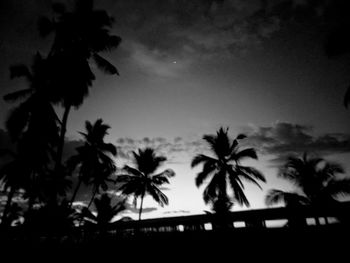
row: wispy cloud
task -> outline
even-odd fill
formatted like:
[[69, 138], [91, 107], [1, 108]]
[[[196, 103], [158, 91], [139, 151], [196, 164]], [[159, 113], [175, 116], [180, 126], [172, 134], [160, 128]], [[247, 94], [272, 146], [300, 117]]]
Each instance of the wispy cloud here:
[[139, 68], [143, 71], [151, 75], [167, 78], [173, 78], [181, 76], [185, 71], [191, 63], [191, 60], [176, 55], [172, 55], [163, 51], [159, 49], [155, 49], [151, 50], [144, 45], [139, 43], [132, 42], [128, 42], [128, 47], [130, 55], [131, 62], [135, 64]]
[[332, 133], [320, 135], [317, 136], [313, 134], [313, 130], [311, 126], [296, 124], [285, 122], [278, 122], [270, 126], [264, 127], [258, 127], [252, 128], [247, 139], [247, 143], [254, 146], [263, 154], [269, 154], [277, 156], [277, 159], [283, 159], [287, 156], [293, 154], [300, 154], [304, 152], [314, 152], [321, 155], [327, 155], [341, 153], [350, 153], [350, 134], [336, 133]]
[[161, 137], [155, 137], [153, 138], [147, 137], [141, 139], [125, 138], [121, 138], [117, 139], [118, 158], [121, 158], [125, 161], [131, 161], [133, 158], [133, 151], [137, 151], [138, 149], [142, 149], [148, 147], [155, 149], [158, 154], [161, 154], [167, 157], [167, 163], [177, 163], [188, 162], [190, 157], [196, 154], [201, 153], [206, 153], [208, 150], [208, 148], [203, 140], [199, 138], [190, 139], [181, 137], [176, 137], [172, 139], [168, 139]]
[[260, 46], [262, 41], [280, 29], [280, 19], [274, 15], [267, 15], [265, 1], [255, 0], [201, 0], [197, 1], [173, 0], [165, 0], [161, 1], [155, 0], [141, 1], [135, 0], [116, 1], [110, 9], [112, 14], [117, 18], [116, 22], [117, 34], [123, 35], [123, 41], [121, 47], [129, 57], [131, 63], [145, 73], [166, 78], [172, 78], [179, 77], [200, 60], [232, 56]]

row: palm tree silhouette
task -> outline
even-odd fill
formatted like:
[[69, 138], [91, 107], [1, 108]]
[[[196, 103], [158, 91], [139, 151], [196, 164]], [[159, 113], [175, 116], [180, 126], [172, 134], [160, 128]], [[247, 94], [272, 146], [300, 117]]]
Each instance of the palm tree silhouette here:
[[149, 194], [156, 202], [162, 206], [168, 204], [168, 197], [161, 191], [160, 187], [164, 184], [169, 184], [168, 178], [175, 176], [175, 172], [169, 169], [159, 173], [156, 173], [161, 164], [166, 161], [166, 157], [162, 156], [157, 156], [153, 148], [147, 148], [143, 150], [139, 149], [137, 153], [133, 151], [134, 161], [136, 168], [131, 167], [126, 165], [123, 169], [126, 173], [117, 176], [116, 183], [120, 184], [119, 189], [122, 193], [128, 196], [133, 195], [135, 207], [137, 206], [137, 198], [141, 198], [139, 213], [139, 219], [140, 221], [143, 207], [143, 201], [146, 194]]
[[107, 182], [115, 182], [109, 177], [114, 173], [116, 169], [114, 161], [111, 157], [116, 155], [116, 148], [113, 144], [104, 142], [104, 138], [108, 133], [109, 125], [103, 123], [103, 119], [99, 119], [93, 124], [88, 121], [85, 122], [86, 133], [80, 132], [84, 139], [84, 145], [76, 148], [77, 154], [73, 156], [67, 161], [67, 165], [72, 173], [77, 168], [79, 168], [78, 183], [71, 198], [71, 205], [75, 199], [82, 182], [93, 185], [93, 192], [91, 200], [88, 207], [90, 206], [94, 198], [100, 187], [106, 191], [108, 187]]
[[311, 205], [318, 206], [331, 205], [337, 202], [337, 195], [350, 195], [350, 179], [337, 179], [336, 175], [344, 173], [344, 170], [342, 166], [336, 163], [327, 161], [321, 158], [311, 157], [305, 152], [302, 157], [289, 157], [286, 162], [281, 168], [278, 176], [290, 181], [301, 190], [301, 193], [293, 192], [286, 192], [275, 189], [269, 191], [265, 199], [266, 205], [272, 205], [282, 201], [288, 206]]
[[[38, 52], [34, 57], [33, 62], [30, 68], [23, 64], [10, 67], [11, 78], [20, 77], [24, 77], [28, 83], [28, 88], [12, 92], [4, 96], [4, 100], [10, 102], [21, 101], [10, 113], [6, 122], [6, 127], [13, 141], [17, 143], [17, 147], [23, 160], [26, 159], [25, 163], [31, 170], [30, 174], [32, 187], [28, 185], [27, 189], [32, 197], [29, 199], [33, 202], [35, 193], [34, 192], [34, 182], [45, 176], [44, 174], [49, 174], [49, 167], [50, 163], [54, 157], [54, 149], [57, 144], [59, 136], [59, 120], [55, 112], [51, 103], [49, 72], [48, 69], [48, 61], [41, 56]], [[50, 194], [54, 200], [55, 191]]]
[[114, 205], [112, 205], [112, 199], [107, 193], [103, 193], [100, 198], [95, 198], [94, 203], [96, 210], [96, 214], [92, 213], [87, 207], [84, 207], [81, 212], [81, 216], [85, 219], [85, 224], [89, 225], [90, 224], [97, 225], [98, 229], [102, 232], [106, 231], [111, 222], [112, 222], [113, 218], [126, 209], [125, 200], [120, 201]]
[[57, 149], [56, 165], [55, 169], [57, 173], [61, 165], [64, 140], [69, 113], [72, 107], [79, 107], [83, 102], [95, 77], [90, 67], [89, 61], [93, 59], [95, 63], [103, 72], [111, 74], [118, 74], [117, 69], [108, 61], [98, 54], [101, 52], [110, 51], [118, 47], [121, 41], [121, 37], [110, 35], [110, 30], [112, 26], [113, 20], [104, 10], [94, 10], [93, 0], [76, 0], [74, 10], [68, 12], [62, 3], [57, 3], [53, 5], [53, 10], [58, 16], [52, 20], [44, 17], [39, 20], [39, 30], [42, 36], [46, 36], [53, 32], [55, 33], [54, 41], [48, 58], [50, 62], [52, 94], [55, 102], [59, 102], [64, 108], [61, 126], [59, 143]]
[[[244, 187], [242, 179], [246, 180], [255, 184], [261, 188], [257, 181], [258, 180], [264, 182], [266, 181], [264, 176], [255, 168], [241, 165], [241, 161], [247, 158], [257, 159], [257, 154], [253, 148], [249, 148], [241, 150], [239, 148], [239, 140], [245, 138], [245, 135], [239, 135], [233, 140], [230, 139], [228, 135], [228, 129], [220, 128], [215, 135], [206, 135], [202, 137], [209, 145], [212, 152], [214, 153], [215, 157], [212, 157], [201, 154], [194, 157], [190, 166], [193, 168], [203, 163], [202, 171], [198, 173], [195, 182], [197, 187], [201, 186], [207, 178], [211, 177], [210, 181], [203, 192], [203, 198], [206, 203], [212, 202], [220, 204], [227, 204], [231, 201], [231, 197], [228, 195], [227, 190], [228, 184], [233, 191], [233, 198], [241, 205], [249, 206], [249, 202], [243, 191]], [[229, 209], [232, 206], [225, 206]]]

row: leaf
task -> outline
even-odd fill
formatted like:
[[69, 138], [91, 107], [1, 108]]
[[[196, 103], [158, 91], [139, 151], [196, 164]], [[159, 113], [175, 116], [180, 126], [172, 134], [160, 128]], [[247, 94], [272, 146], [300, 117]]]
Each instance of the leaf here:
[[26, 97], [32, 93], [33, 91], [30, 89], [23, 89], [25, 90], [21, 90], [17, 91], [4, 95], [3, 99], [8, 102], [13, 102], [19, 99], [22, 99]]
[[240, 134], [235, 138], [238, 140], [239, 140], [243, 139], [247, 137], [245, 134]]
[[115, 74], [119, 75], [117, 68], [108, 61], [96, 53], [94, 53], [93, 56], [95, 62], [98, 67], [103, 71], [108, 74], [114, 75]]

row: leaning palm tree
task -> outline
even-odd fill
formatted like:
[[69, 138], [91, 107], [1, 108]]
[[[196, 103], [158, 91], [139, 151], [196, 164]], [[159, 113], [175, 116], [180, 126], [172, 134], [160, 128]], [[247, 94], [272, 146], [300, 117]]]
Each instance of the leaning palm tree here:
[[79, 107], [83, 102], [95, 77], [89, 63], [91, 59], [94, 60], [95, 64], [106, 73], [111, 74], [118, 74], [117, 69], [112, 64], [98, 54], [106, 51], [108, 52], [118, 47], [122, 38], [110, 34], [110, 30], [112, 26], [113, 20], [104, 10], [94, 10], [93, 0], [76, 0], [74, 10], [67, 10], [66, 6], [61, 3], [56, 3], [52, 6], [56, 16], [53, 20], [44, 17], [39, 20], [39, 30], [42, 36], [48, 36], [51, 32], [55, 34], [54, 41], [48, 59], [50, 61], [52, 96], [55, 102], [59, 103], [63, 106], [64, 110], [62, 118], [60, 133], [60, 140], [57, 149], [56, 165], [55, 170], [58, 171], [61, 165], [64, 140], [69, 113], [72, 107]]
[[[214, 157], [201, 154], [194, 157], [191, 164], [192, 168], [193, 168], [203, 163], [202, 171], [198, 173], [195, 182], [197, 187], [201, 186], [207, 178], [211, 178], [203, 193], [203, 198], [206, 203], [218, 202], [218, 200], [225, 200], [224, 204], [230, 204], [226, 201], [236, 200], [241, 205], [249, 206], [249, 202], [243, 190], [244, 186], [242, 180], [254, 183], [261, 188], [258, 181], [266, 182], [265, 177], [256, 169], [252, 167], [242, 165], [242, 161], [249, 158], [257, 159], [256, 151], [252, 148], [248, 148], [241, 150], [239, 146], [239, 140], [245, 138], [245, 135], [239, 135], [233, 140], [230, 139], [228, 135], [228, 129], [220, 128], [216, 135], [205, 135], [203, 138], [209, 145]], [[233, 198], [226, 192], [229, 185], [233, 191]]]
[[289, 157], [284, 165], [280, 168], [279, 177], [283, 178], [291, 182], [299, 189], [301, 193], [293, 192], [286, 192], [281, 190], [273, 189], [269, 191], [265, 199], [266, 205], [272, 205], [277, 203], [284, 202], [286, 206], [292, 206], [309, 204], [310, 205], [331, 205], [336, 202], [339, 195], [350, 195], [350, 179], [338, 179], [336, 175], [344, 173], [344, 170], [342, 166], [336, 163], [327, 161], [321, 158], [311, 157], [305, 152], [302, 157]]
[[71, 204], [73, 203], [80, 187], [82, 182], [88, 185], [93, 185], [93, 192], [89, 207], [100, 187], [101, 188], [106, 191], [108, 187], [107, 182], [113, 182], [110, 176], [115, 172], [116, 168], [112, 156], [116, 156], [116, 148], [113, 144], [104, 142], [104, 138], [108, 133], [109, 125], [103, 123], [103, 119], [98, 119], [95, 123], [85, 122], [86, 133], [80, 132], [84, 139], [84, 144], [76, 148], [77, 154], [73, 156], [66, 162], [72, 173], [76, 169], [78, 169], [78, 182], [71, 198]]
[[134, 161], [136, 168], [131, 167], [126, 165], [123, 169], [126, 173], [117, 176], [116, 183], [120, 184], [119, 189], [121, 193], [128, 196], [133, 195], [134, 197], [134, 203], [137, 207], [137, 198], [141, 199], [139, 211], [139, 220], [141, 220], [143, 206], [143, 202], [145, 195], [149, 194], [156, 202], [162, 206], [168, 204], [168, 197], [161, 191], [160, 187], [164, 184], [169, 184], [168, 178], [175, 176], [175, 172], [169, 169], [159, 173], [156, 173], [161, 164], [166, 161], [166, 157], [162, 156], [157, 156], [152, 148], [147, 148], [143, 150], [139, 149], [137, 153], [133, 151]]

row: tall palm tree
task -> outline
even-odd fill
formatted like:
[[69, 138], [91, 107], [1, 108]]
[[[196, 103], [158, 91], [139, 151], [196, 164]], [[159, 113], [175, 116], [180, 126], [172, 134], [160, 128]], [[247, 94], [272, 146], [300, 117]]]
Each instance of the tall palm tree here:
[[123, 169], [126, 174], [117, 175], [116, 183], [120, 184], [119, 189], [122, 193], [128, 196], [133, 195], [134, 197], [134, 203], [137, 207], [137, 198], [141, 199], [139, 214], [139, 220], [141, 220], [143, 205], [143, 201], [146, 194], [150, 195], [159, 204], [163, 206], [168, 204], [168, 197], [161, 191], [160, 187], [164, 184], [169, 184], [168, 178], [175, 176], [175, 172], [169, 169], [159, 173], [156, 173], [161, 164], [166, 161], [166, 157], [162, 156], [157, 156], [153, 148], [147, 148], [143, 150], [139, 149], [137, 153], [133, 151], [134, 161], [136, 168], [131, 167], [126, 165]]
[[77, 167], [79, 170], [78, 179], [78, 183], [71, 198], [71, 204], [75, 199], [82, 182], [89, 185], [89, 184], [93, 184], [93, 192], [89, 207], [100, 187], [106, 191], [108, 187], [107, 182], [115, 182], [109, 177], [115, 172], [116, 168], [112, 156], [116, 156], [116, 148], [113, 144], [104, 142], [104, 138], [108, 133], [109, 125], [103, 123], [103, 119], [99, 119], [93, 124], [88, 121], [85, 122], [86, 133], [80, 132], [84, 139], [84, 144], [76, 149], [77, 153], [68, 160], [68, 166], [72, 173]]
[[23, 64], [10, 67], [11, 78], [20, 77], [24, 77], [28, 83], [28, 87], [8, 94], [4, 96], [4, 100], [8, 102], [20, 102], [10, 113], [6, 122], [6, 127], [13, 141], [17, 143], [18, 150], [28, 166], [27, 168], [31, 168], [29, 173], [32, 180], [32, 186], [28, 185], [32, 190], [27, 189], [31, 196], [30, 200], [34, 200], [34, 192], [33, 187], [34, 181], [43, 177], [48, 173], [49, 166], [54, 156], [54, 149], [58, 142], [59, 128], [59, 121], [50, 100], [50, 85], [48, 66], [48, 61], [41, 56], [38, 52], [34, 57], [33, 62], [30, 68]]
[[103, 193], [100, 198], [94, 198], [94, 202], [96, 210], [96, 214], [93, 213], [86, 207], [83, 208], [81, 214], [87, 224], [91, 223], [97, 226], [100, 231], [106, 231], [109, 224], [110, 224], [114, 217], [126, 209], [125, 200], [120, 201], [113, 205], [112, 204], [112, 199], [107, 193]]
[[57, 3], [53, 5], [53, 10], [57, 16], [52, 20], [44, 17], [39, 20], [39, 30], [43, 37], [55, 32], [54, 42], [48, 58], [51, 63], [50, 66], [51, 72], [50, 77], [52, 80], [51, 85], [54, 87], [52, 92], [55, 102], [59, 102], [64, 108], [60, 133], [60, 140], [57, 149], [56, 167], [55, 169], [57, 173], [61, 165], [64, 140], [69, 113], [72, 107], [79, 107], [83, 102], [95, 77], [88, 62], [93, 59], [95, 63], [103, 72], [111, 74], [118, 74], [116, 67], [98, 54], [101, 52], [110, 51], [118, 47], [121, 41], [120, 37], [114, 35], [110, 35], [110, 30], [112, 26], [113, 20], [104, 10], [94, 10], [93, 0], [76, 0], [74, 9], [68, 12], [66, 8], [62, 3]]
[[206, 203], [213, 202], [221, 199], [226, 203], [232, 199], [227, 192], [228, 185], [233, 191], [233, 199], [237, 201], [239, 205], [244, 205], [249, 206], [249, 202], [243, 191], [244, 187], [242, 179], [255, 184], [261, 188], [257, 181], [258, 180], [264, 182], [266, 181], [264, 176], [256, 169], [252, 167], [242, 165], [241, 162], [246, 159], [250, 158], [257, 159], [256, 151], [252, 148], [248, 148], [241, 150], [239, 146], [239, 140], [245, 138], [245, 135], [239, 135], [233, 140], [230, 139], [228, 135], [228, 129], [220, 128], [215, 135], [205, 135], [203, 138], [209, 145], [215, 157], [200, 154], [194, 157], [191, 164], [192, 168], [193, 168], [203, 163], [202, 171], [198, 173], [195, 182], [197, 187], [201, 186], [207, 178], [211, 178], [203, 193], [203, 198]]

